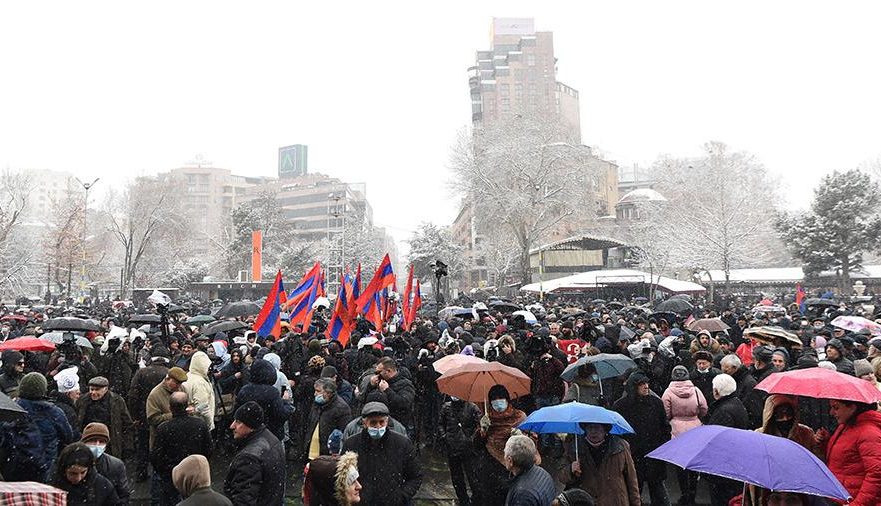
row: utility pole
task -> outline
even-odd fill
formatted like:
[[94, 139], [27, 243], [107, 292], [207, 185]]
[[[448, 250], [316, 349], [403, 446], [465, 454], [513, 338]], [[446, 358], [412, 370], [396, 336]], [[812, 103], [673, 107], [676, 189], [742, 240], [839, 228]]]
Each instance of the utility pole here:
[[85, 183], [77, 178], [75, 179], [83, 186], [85, 193], [84, 199], [83, 220], [82, 242], [81, 246], [82, 252], [81, 277], [80, 282], [80, 296], [81, 300], [85, 300], [86, 294], [85, 288], [86, 282], [86, 249], [87, 227], [88, 200], [89, 190], [98, 182], [100, 178], [96, 178], [90, 183]]

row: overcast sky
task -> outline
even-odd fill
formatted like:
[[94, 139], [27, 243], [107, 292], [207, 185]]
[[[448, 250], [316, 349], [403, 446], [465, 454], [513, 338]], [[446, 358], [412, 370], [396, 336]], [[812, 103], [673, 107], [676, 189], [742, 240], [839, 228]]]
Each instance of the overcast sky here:
[[788, 206], [804, 206], [820, 176], [833, 169], [848, 169], [881, 154], [881, 5], [877, 2], [536, 2], [486, 2], [413, 2], [4, 2], [0, 7], [0, 159], [2, 167], [64, 169], [84, 178], [102, 177], [100, 185], [121, 184], [126, 178], [175, 168], [199, 153], [216, 165], [244, 175], [275, 175], [278, 146], [297, 143], [309, 144], [310, 170], [366, 184], [377, 222], [402, 241], [421, 220], [448, 224], [456, 214], [455, 198], [445, 188], [450, 145], [471, 120], [467, 73], [477, 49], [488, 49], [491, 17], [535, 17], [537, 30], [553, 30], [560, 80], [580, 91], [583, 140], [620, 164], [648, 165], [661, 153], [691, 157], [710, 139], [755, 153], [781, 179]]

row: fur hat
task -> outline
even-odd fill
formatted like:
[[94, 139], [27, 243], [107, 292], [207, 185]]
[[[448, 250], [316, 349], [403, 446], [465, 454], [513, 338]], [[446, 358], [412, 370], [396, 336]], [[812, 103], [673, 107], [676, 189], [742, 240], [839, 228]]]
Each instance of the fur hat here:
[[22, 399], [33, 400], [38, 400], [46, 397], [47, 393], [47, 380], [40, 372], [31, 372], [22, 377], [19, 388], [19, 395]]
[[348, 504], [345, 499], [346, 495], [346, 489], [353, 484], [359, 479], [358, 465], [357, 461], [358, 457], [357, 453], [349, 451], [342, 455], [337, 463], [334, 486], [334, 496], [340, 504]]

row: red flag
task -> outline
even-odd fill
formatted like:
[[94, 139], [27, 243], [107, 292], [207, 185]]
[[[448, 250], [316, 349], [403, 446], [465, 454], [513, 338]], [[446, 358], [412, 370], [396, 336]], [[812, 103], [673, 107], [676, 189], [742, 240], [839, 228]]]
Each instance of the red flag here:
[[357, 305], [359, 312], [364, 313], [367, 305], [382, 289], [391, 286], [395, 281], [395, 277], [388, 254], [386, 254], [370, 282], [357, 299]]
[[414, 266], [411, 264], [408, 275], [407, 282], [401, 303], [403, 319], [404, 323], [403, 327], [405, 331], [409, 331], [409, 325], [407, 324], [407, 320], [409, 313], [410, 301], [414, 271]]
[[280, 309], [286, 300], [286, 296], [280, 269], [276, 275], [275, 280], [263, 306], [252, 327], [255, 332], [261, 337], [271, 335], [277, 338], [281, 336], [281, 328]]
[[404, 321], [405, 329], [409, 329], [414, 321], [422, 302], [419, 279], [416, 282], [413, 299], [408, 308], [408, 312], [404, 316]]

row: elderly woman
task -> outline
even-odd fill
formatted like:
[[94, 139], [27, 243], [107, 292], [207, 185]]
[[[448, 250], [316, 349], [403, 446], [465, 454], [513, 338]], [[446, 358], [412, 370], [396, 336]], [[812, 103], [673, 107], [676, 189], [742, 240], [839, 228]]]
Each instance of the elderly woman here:
[[67, 492], [67, 504], [71, 506], [117, 506], [120, 502], [113, 485], [95, 470], [95, 458], [89, 447], [81, 443], [74, 443], [64, 448], [58, 458], [55, 475], [50, 482], [51, 485]]
[[473, 503], [488, 506], [505, 505], [510, 474], [505, 465], [505, 445], [512, 432], [526, 417], [524, 413], [512, 406], [509, 391], [503, 385], [494, 385], [488, 392], [489, 407], [488, 414], [481, 418], [479, 427], [474, 436], [477, 454], [474, 460], [475, 482]]

